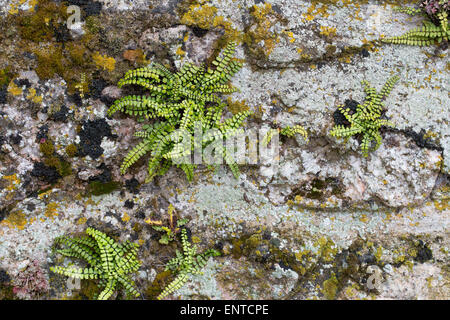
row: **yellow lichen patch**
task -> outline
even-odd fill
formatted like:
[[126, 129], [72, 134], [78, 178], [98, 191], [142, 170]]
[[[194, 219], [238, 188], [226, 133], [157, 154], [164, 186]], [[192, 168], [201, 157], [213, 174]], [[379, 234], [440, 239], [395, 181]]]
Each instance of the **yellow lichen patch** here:
[[36, 91], [35, 88], [31, 88], [28, 90], [28, 94], [26, 98], [37, 104], [43, 103], [42, 102], [43, 99], [42, 96], [36, 95]]
[[14, 82], [15, 81], [11, 81], [9, 84], [7, 91], [11, 94], [15, 96], [21, 95], [22, 93], [22, 89], [17, 86]]
[[[9, 14], [14, 15], [18, 13], [21, 6], [27, 2], [27, 0], [13, 0], [10, 4], [10, 8], [8, 12]], [[34, 10], [34, 5], [36, 4], [37, 0], [32, 0], [28, 3], [32, 6], [32, 10]]]
[[325, 36], [329, 38], [331, 38], [335, 36], [337, 31], [335, 27], [331, 27], [321, 26], [320, 29], [320, 34]]
[[16, 174], [12, 174], [14, 175], [4, 176], [1, 178], [9, 182], [8, 183], [8, 184], [5, 189], [6, 189], [7, 192], [5, 198], [7, 200], [11, 200], [15, 193], [15, 191], [20, 183], [21, 182], [20, 179], [18, 179]]
[[316, 0], [311, 1], [311, 6], [307, 9], [307, 13], [303, 14], [304, 19], [307, 21], [311, 21], [315, 19], [318, 15], [320, 15], [325, 18], [326, 18], [330, 15], [326, 12], [329, 6], [327, 4], [323, 4]]
[[186, 53], [183, 49], [182, 51], [182, 47], [181, 46], [177, 48], [176, 53], [178, 56], [183, 57], [184, 57]]
[[79, 225], [85, 224], [87, 222], [87, 218], [83, 217], [82, 217], [78, 219], [76, 223]]
[[129, 222], [130, 218], [130, 216], [125, 212], [122, 217], [122, 221], [125, 222]]
[[240, 113], [238, 112], [242, 112], [250, 110], [250, 107], [246, 104], [246, 100], [238, 101], [234, 101], [229, 97], [227, 98], [228, 110], [234, 115]]
[[45, 210], [44, 215], [48, 218], [53, 218], [59, 215], [57, 209], [59, 208], [59, 204], [55, 202], [52, 202], [48, 204]]
[[21, 210], [19, 210], [9, 214], [4, 220], [0, 222], [0, 224], [1, 224], [8, 226], [11, 230], [12, 228], [16, 228], [19, 230], [23, 230], [25, 227], [27, 223], [26, 216]]
[[222, 16], [217, 15], [217, 8], [208, 5], [195, 4], [190, 6], [188, 11], [183, 15], [181, 19], [181, 23], [190, 26], [195, 26], [204, 29], [220, 28], [225, 31], [224, 35], [225, 41], [229, 42], [230, 41], [236, 42], [238, 43], [242, 41], [240, 32], [235, 29], [232, 25], [232, 23], [228, 21]]
[[115, 68], [115, 63], [116, 63], [115, 59], [106, 55], [101, 55], [97, 50], [92, 56], [93, 59], [95, 63], [98, 68], [103, 68], [103, 70], [113, 71]]
[[245, 41], [248, 45], [252, 45], [254, 48], [258, 48], [259, 44], [263, 42], [263, 50], [265, 55], [268, 56], [272, 53], [276, 45], [280, 40], [279, 35], [271, 31], [272, 27], [277, 23], [278, 19], [270, 3], [265, 3], [264, 7], [255, 5], [251, 7], [250, 14], [254, 21], [254, 23], [249, 30], [245, 36]]
[[368, 219], [367, 215], [364, 214], [358, 219], [362, 222], [366, 223], [369, 221], [369, 217]]

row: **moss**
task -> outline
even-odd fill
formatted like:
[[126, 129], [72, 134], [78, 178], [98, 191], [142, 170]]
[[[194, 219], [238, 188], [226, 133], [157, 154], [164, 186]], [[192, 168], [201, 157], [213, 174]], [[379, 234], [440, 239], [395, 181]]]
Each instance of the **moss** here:
[[89, 184], [88, 191], [89, 194], [97, 196], [99, 195], [108, 194], [116, 190], [120, 187], [120, 183], [114, 181], [106, 182], [95, 181], [91, 181]]
[[333, 274], [331, 277], [323, 282], [323, 289], [322, 291], [326, 299], [331, 300], [335, 299], [337, 293], [338, 287], [338, 281], [335, 275]]
[[77, 156], [78, 151], [76, 145], [74, 144], [68, 144], [70, 145], [66, 146], [65, 151], [68, 157], [72, 158], [76, 156]]
[[45, 156], [48, 157], [52, 156], [54, 154], [55, 150], [53, 143], [51, 140], [47, 140], [39, 145], [40, 152]]
[[55, 74], [63, 75], [65, 70], [64, 63], [64, 59], [63, 55], [62, 46], [58, 45], [54, 45], [49, 47], [36, 49], [34, 52], [37, 55], [38, 65], [35, 70], [40, 79], [44, 80], [52, 78]]
[[172, 280], [173, 276], [171, 271], [164, 271], [158, 274], [157, 274], [151, 285], [146, 289], [146, 298], [149, 299], [155, 299]]
[[5, 86], [9, 84], [14, 75], [13, 75], [9, 67], [7, 67], [5, 68], [0, 70], [0, 89]]
[[238, 101], [233, 101], [229, 96], [227, 99], [227, 106], [229, 111], [234, 115], [238, 114], [238, 113], [250, 110], [250, 107], [246, 104], [246, 100]]
[[59, 27], [63, 27], [64, 23], [68, 18], [66, 6], [46, 0], [40, 0], [36, 11], [21, 14], [16, 17], [20, 36], [24, 40], [32, 41], [37, 43], [51, 41], [55, 34], [55, 30]]
[[[282, 22], [281, 23], [285, 24], [286, 20], [272, 9], [272, 5], [270, 3], [266, 3], [262, 6], [254, 5], [250, 8], [250, 15], [252, 19], [251, 25], [245, 30], [244, 41], [247, 45], [251, 53], [256, 57], [263, 58], [263, 59], [270, 55], [274, 49], [276, 45], [280, 40], [280, 35], [271, 31], [276, 23]], [[265, 45], [260, 46], [261, 41]]]
[[88, 52], [87, 48], [81, 43], [71, 42], [66, 45], [66, 47], [67, 51], [70, 58], [73, 63], [77, 65], [83, 65], [88, 58]]

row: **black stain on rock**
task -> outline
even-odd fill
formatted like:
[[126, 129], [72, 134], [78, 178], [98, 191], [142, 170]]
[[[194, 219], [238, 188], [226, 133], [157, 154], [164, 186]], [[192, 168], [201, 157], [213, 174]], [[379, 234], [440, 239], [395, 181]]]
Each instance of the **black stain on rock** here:
[[11, 279], [7, 272], [5, 270], [1, 269], [0, 270], [0, 284], [9, 283]]
[[132, 209], [134, 206], [134, 202], [131, 200], [127, 199], [124, 204], [124, 207], [130, 209]]
[[208, 29], [204, 29], [199, 27], [194, 27], [193, 26], [192, 31], [196, 37], [201, 38], [205, 36], [209, 30]]
[[101, 94], [104, 88], [108, 86], [108, 82], [101, 78], [94, 78], [89, 86], [89, 94], [91, 98], [96, 99], [100, 99], [102, 98], [102, 94]]
[[20, 143], [22, 140], [22, 138], [20, 134], [18, 133], [14, 135], [10, 135], [9, 138], [10, 143], [16, 145], [20, 144]]
[[98, 181], [104, 183], [109, 182], [112, 180], [112, 176], [111, 169], [106, 166], [105, 163], [102, 163], [101, 165], [96, 168], [103, 171], [102, 172], [102, 173], [93, 177], [91, 177], [90, 176], [89, 181]]
[[84, 122], [81, 130], [79, 134], [80, 138], [79, 151], [79, 156], [89, 156], [93, 159], [97, 159], [102, 155], [104, 150], [100, 145], [102, 141], [103, 137], [106, 137], [114, 139], [117, 137], [111, 133], [111, 129], [105, 119], [97, 119], [92, 121], [90, 120]]
[[68, 5], [75, 5], [80, 7], [81, 9], [82, 15], [84, 18], [93, 15], [99, 15], [101, 11], [102, 7], [102, 3], [100, 2], [95, 1], [91, 0], [67, 0]]
[[420, 262], [418, 263], [423, 263], [427, 261], [432, 259], [433, 257], [431, 249], [428, 248], [427, 244], [423, 243], [423, 241], [419, 240], [419, 243], [417, 247], [417, 254], [414, 260]]
[[43, 139], [47, 140], [48, 138], [48, 125], [41, 125], [43, 126], [39, 127], [39, 130], [36, 137], [37, 141], [40, 143], [41, 140]]
[[130, 193], [137, 194], [139, 193], [139, 183], [137, 179], [133, 178], [125, 181], [125, 186], [126, 188]]
[[0, 104], [3, 104], [7, 102], [7, 93], [6, 86], [2, 86], [4, 87], [0, 88]]
[[31, 176], [39, 178], [39, 179], [48, 183], [53, 184], [55, 183], [62, 177], [55, 168], [47, 166], [44, 163], [40, 162], [35, 162], [34, 165], [33, 169], [30, 174], [31, 174]]
[[[342, 125], [346, 127], [350, 126], [349, 122], [338, 108], [333, 114], [333, 117], [335, 125]], [[350, 110], [351, 114], [356, 112], [357, 108], [359, 104], [358, 102], [354, 100], [349, 99], [345, 101], [344, 105], [345, 109]]]
[[54, 121], [60, 122], [64, 122], [66, 121], [68, 116], [69, 110], [65, 105], [62, 105], [59, 111], [56, 112], [51, 115], [50, 119]]

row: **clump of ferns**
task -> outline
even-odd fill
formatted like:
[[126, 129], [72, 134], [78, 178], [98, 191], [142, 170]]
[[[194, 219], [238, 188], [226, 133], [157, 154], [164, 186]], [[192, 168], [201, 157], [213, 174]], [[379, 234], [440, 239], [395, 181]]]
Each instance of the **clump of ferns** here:
[[175, 209], [171, 203], [168, 208], [168, 212], [167, 213], [168, 217], [167, 222], [160, 220], [153, 220], [149, 218], [145, 222], [151, 225], [155, 231], [163, 232], [163, 234], [159, 240], [159, 243], [163, 244], [167, 244], [171, 241], [175, 240], [177, 234], [180, 233], [181, 227], [185, 226], [188, 222], [188, 219], [184, 218], [185, 219], [179, 219], [174, 213]]
[[137, 259], [138, 245], [127, 241], [123, 243], [117, 243], [111, 238], [102, 232], [92, 228], [87, 228], [86, 232], [87, 236], [76, 238], [71, 238], [64, 236], [55, 239], [55, 245], [61, 245], [65, 248], [56, 249], [56, 252], [64, 256], [85, 260], [89, 266], [84, 268], [74, 266], [64, 267], [59, 266], [49, 267], [52, 272], [76, 279], [94, 279], [98, 280], [98, 285], [102, 290], [96, 299], [101, 300], [106, 300], [110, 298], [118, 286], [125, 288], [126, 293], [133, 297], [137, 297], [141, 294], [134, 287], [134, 283], [128, 274], [138, 271], [141, 265], [140, 261]]
[[221, 253], [214, 249], [210, 249], [200, 254], [197, 251], [197, 246], [191, 244], [188, 238], [187, 231], [184, 227], [181, 231], [182, 252], [176, 250], [176, 257], [170, 260], [166, 265], [165, 271], [170, 271], [176, 274], [175, 279], [166, 286], [157, 298], [159, 300], [163, 299], [181, 288], [189, 279], [190, 275], [203, 274], [201, 270], [207, 263], [210, 257], [219, 256]]
[[342, 114], [348, 123], [346, 124], [335, 124], [329, 135], [336, 137], [348, 138], [352, 136], [357, 136], [361, 140], [360, 144], [363, 155], [367, 157], [373, 140], [375, 144], [374, 150], [378, 149], [382, 142], [382, 137], [380, 133], [381, 126], [395, 126], [390, 121], [381, 118], [384, 113], [385, 106], [383, 102], [390, 93], [400, 77], [394, 76], [387, 81], [379, 93], [366, 81], [362, 81], [366, 95], [364, 104], [358, 104], [354, 110], [344, 105], [338, 106], [337, 111]]
[[402, 7], [395, 10], [401, 12], [411, 15], [416, 15], [420, 14], [424, 16], [423, 26], [409, 31], [403, 35], [384, 39], [382, 41], [387, 43], [400, 44], [423, 46], [427, 46], [444, 41], [448, 42], [450, 35], [450, 30], [448, 26], [448, 22], [450, 11], [450, 0], [425, 0], [420, 3], [420, 8]]
[[[109, 109], [108, 113], [109, 117], [117, 111], [121, 111], [132, 116], [138, 116], [151, 122], [144, 125], [143, 130], [135, 133], [135, 137], [142, 138], [141, 142], [131, 150], [125, 158], [120, 169], [122, 174], [142, 156], [149, 154], [147, 183], [157, 175], [164, 175], [173, 164], [184, 171], [189, 181], [193, 180], [193, 171], [196, 165], [189, 161], [194, 150], [201, 150], [212, 143], [229, 138], [240, 133], [243, 122], [250, 115], [251, 111], [243, 111], [226, 120], [222, 120], [225, 106], [217, 95], [233, 93], [238, 90], [229, 84], [231, 77], [242, 67], [241, 63], [233, 59], [236, 44], [230, 43], [219, 56], [212, 63], [214, 67], [207, 68], [186, 63], [178, 72], [173, 73], [161, 64], [153, 63], [149, 66], [128, 71], [123, 79], [119, 81], [118, 86], [133, 85], [138, 85], [149, 91], [146, 95], [129, 95], [117, 100]], [[217, 153], [228, 165], [235, 176], [239, 176], [239, 170], [231, 151], [226, 149], [223, 145], [217, 144], [215, 149]], [[194, 132], [202, 134], [201, 142], [194, 138]], [[190, 141], [183, 141], [186, 132], [189, 136]]]

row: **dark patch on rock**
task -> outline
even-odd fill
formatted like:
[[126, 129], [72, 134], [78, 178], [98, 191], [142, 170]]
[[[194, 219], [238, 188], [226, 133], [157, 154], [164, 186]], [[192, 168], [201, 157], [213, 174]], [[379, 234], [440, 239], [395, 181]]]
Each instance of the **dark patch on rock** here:
[[58, 27], [54, 29], [54, 33], [56, 41], [62, 43], [63, 43], [63, 47], [64, 45], [64, 43], [72, 39], [71, 35], [67, 27], [63, 25], [59, 25]]
[[56, 112], [51, 115], [50, 119], [54, 121], [60, 122], [64, 122], [66, 121], [68, 116], [69, 110], [65, 105], [62, 105], [59, 111]]
[[[350, 126], [350, 124], [342, 113], [339, 109], [335, 109], [337, 110], [333, 113], [333, 117], [335, 125], [342, 125], [346, 127]], [[356, 100], [347, 99], [344, 104], [345, 108], [350, 110], [352, 113], [356, 112], [357, 107], [359, 104]]]
[[125, 186], [126, 188], [130, 193], [137, 194], [139, 193], [139, 183], [137, 179], [133, 178], [125, 181]]
[[74, 103], [76, 106], [81, 107], [82, 107], [83, 104], [81, 96], [80, 97], [79, 93], [74, 93], [76, 94], [68, 95], [68, 97], [69, 101]]
[[3, 104], [7, 102], [7, 93], [6, 86], [3, 86], [0, 90], [0, 104]]
[[93, 15], [99, 15], [101, 11], [102, 7], [102, 3], [96, 1], [90, 0], [66, 0], [69, 5], [75, 5], [79, 6], [82, 10], [81, 10], [83, 18]]
[[419, 240], [419, 243], [417, 247], [417, 254], [414, 260], [420, 263], [423, 263], [427, 261], [432, 259], [433, 257], [431, 249], [428, 248], [427, 244], [423, 243], [423, 241]]
[[[433, 141], [427, 138], [425, 138], [426, 132], [423, 128], [419, 133], [417, 133], [410, 128], [408, 128], [404, 130], [398, 130], [405, 134], [407, 136], [413, 139], [417, 146], [421, 148], [425, 148], [439, 151], [443, 151], [443, 148], [434, 143]], [[391, 130], [397, 131], [397, 129], [393, 128]]]
[[278, 263], [280, 267], [281, 268], [285, 271], [288, 271], [292, 269], [282, 261], [278, 262]]
[[145, 213], [143, 211], [139, 211], [134, 215], [139, 219], [145, 219]]
[[31, 84], [28, 79], [15, 79], [14, 82], [18, 87], [23, 87], [24, 85], [27, 89], [28, 88], [32, 85]]
[[262, 236], [262, 239], [265, 240], [270, 240], [272, 236], [271, 237], [271, 232], [267, 230], [265, 231], [264, 232]]
[[98, 181], [104, 183], [109, 182], [112, 180], [112, 176], [111, 169], [108, 168], [105, 164], [106, 163], [102, 163], [101, 165], [96, 168], [103, 171], [102, 172], [102, 173], [93, 177], [91, 177], [90, 176], [89, 181]]
[[117, 137], [111, 133], [111, 129], [109, 125], [105, 119], [97, 119], [92, 121], [90, 120], [84, 122], [81, 130], [79, 134], [80, 138], [79, 151], [80, 156], [89, 156], [93, 159], [97, 159], [102, 155], [104, 150], [100, 145], [102, 141], [103, 137], [107, 137], [115, 139]]
[[39, 130], [36, 136], [37, 141], [40, 143], [41, 140], [43, 139], [47, 140], [48, 138], [48, 125], [45, 124], [40, 127], [39, 126]]
[[6, 271], [2, 269], [0, 269], [0, 283], [6, 283], [10, 282], [11, 278], [10, 277]]
[[36, 177], [48, 183], [53, 184], [55, 183], [62, 177], [55, 168], [47, 166], [44, 163], [40, 162], [35, 162], [34, 165], [33, 169], [30, 174], [32, 175], [30, 176]]
[[370, 57], [370, 53], [367, 49], [363, 48], [360, 52], [360, 54], [364, 57]]
[[220, 242], [218, 242], [214, 245], [214, 249], [219, 250], [217, 251], [222, 251], [224, 246], [222, 242], [218, 241]]
[[7, 208], [0, 208], [0, 221], [4, 220], [8, 212]]
[[365, 254], [361, 256], [358, 256], [359, 262], [362, 263], [371, 264], [375, 264], [376, 262], [376, 258], [373, 254], [369, 253], [370, 254]]
[[32, 212], [36, 209], [36, 205], [33, 203], [28, 203], [26, 207], [28, 211]]
[[124, 204], [124, 207], [130, 209], [132, 209], [134, 206], [134, 202], [131, 200], [127, 199]]
[[201, 38], [205, 36], [209, 30], [194, 26], [192, 29], [192, 31], [196, 37]]
[[104, 79], [100, 78], [94, 78], [92, 81], [92, 82], [89, 87], [89, 95], [94, 99], [101, 99], [102, 97], [101, 92], [102, 94], [103, 89], [108, 86], [108, 84]]
[[10, 135], [9, 138], [10, 143], [14, 144], [15, 145], [19, 145], [22, 140], [22, 136], [21, 138], [20, 134], [16, 134], [14, 135]]

